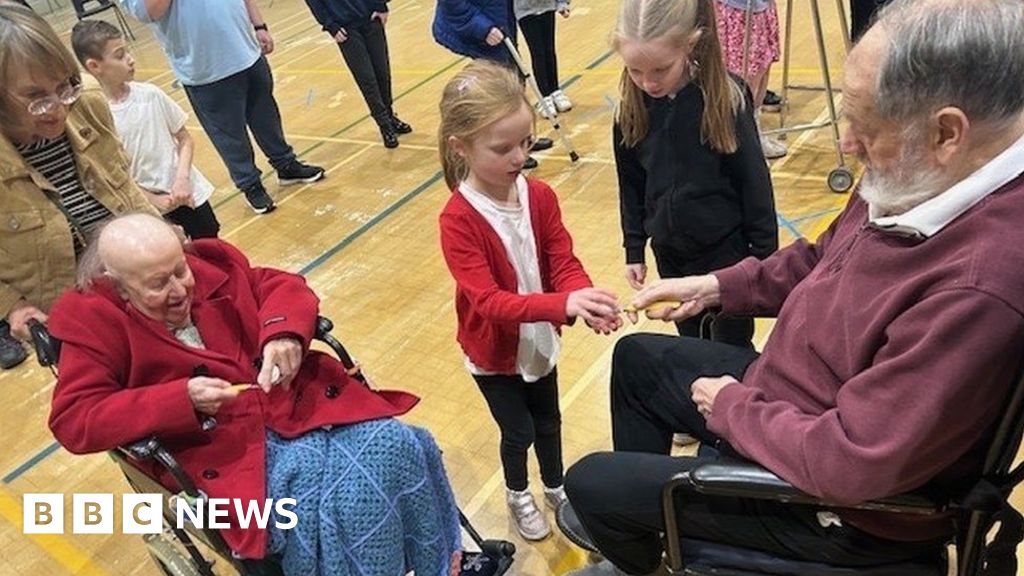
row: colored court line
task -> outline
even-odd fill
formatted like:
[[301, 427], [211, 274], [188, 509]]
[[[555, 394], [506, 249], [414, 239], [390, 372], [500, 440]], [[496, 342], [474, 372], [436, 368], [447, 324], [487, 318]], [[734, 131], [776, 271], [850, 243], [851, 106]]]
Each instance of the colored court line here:
[[81, 576], [112, 576], [106, 570], [94, 563], [90, 553], [79, 548], [61, 534], [22, 534], [23, 510], [20, 504], [6, 490], [0, 490], [0, 517], [11, 525], [19, 533], [38, 546], [69, 572]]
[[14, 470], [2, 478], [2, 484], [9, 484], [33, 467], [46, 458], [60, 447], [58, 443], [54, 441], [31, 457], [25, 462], [18, 466]]

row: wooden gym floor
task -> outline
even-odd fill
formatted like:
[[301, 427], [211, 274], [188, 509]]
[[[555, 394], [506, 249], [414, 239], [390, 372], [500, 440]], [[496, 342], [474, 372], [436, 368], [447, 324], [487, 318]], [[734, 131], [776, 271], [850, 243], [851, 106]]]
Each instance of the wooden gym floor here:
[[[329, 178], [317, 184], [281, 189], [271, 175], [266, 184], [280, 207], [274, 214], [255, 217], [231, 184], [221, 162], [194, 119], [190, 124], [197, 141], [196, 164], [218, 187], [212, 201], [222, 225], [222, 237], [240, 246], [254, 263], [304, 273], [322, 299], [322, 312], [335, 320], [337, 333], [381, 387], [404, 388], [424, 398], [406, 420], [430, 428], [444, 449], [448, 471], [460, 505], [484, 536], [513, 539], [519, 549], [512, 573], [536, 576], [559, 575], [586, 562], [585, 555], [557, 534], [540, 543], [526, 543], [517, 536], [506, 516], [496, 428], [471, 378], [465, 372], [454, 336], [453, 287], [438, 248], [436, 217], [449, 193], [440, 176], [436, 150], [437, 104], [444, 82], [467, 61], [435, 45], [429, 33], [434, 4], [417, 0], [393, 0], [388, 28], [397, 112], [416, 128], [395, 150], [386, 150], [335, 45], [318, 27], [302, 0], [263, 0], [263, 11], [278, 46], [270, 58], [287, 137], [303, 160], [326, 167]], [[158, 575], [138, 537], [119, 534], [32, 536], [21, 534], [23, 493], [121, 493], [127, 485], [106, 455], [74, 456], [57, 447], [45, 423], [54, 379], [31, 359], [15, 370], [0, 372], [0, 385], [7, 400], [0, 409], [4, 446], [0, 458], [0, 575]], [[570, 19], [557, 21], [561, 81], [577, 108], [562, 117], [582, 160], [573, 165], [562, 146], [537, 155], [541, 165], [533, 174], [554, 186], [581, 259], [597, 284], [615, 289], [625, 301], [631, 292], [624, 280], [614, 167], [610, 146], [610, 129], [621, 63], [607, 45], [617, 4], [612, 0], [593, 0], [576, 6]], [[637, 330], [668, 331], [667, 327], [646, 322], [603, 338], [580, 327], [566, 330], [560, 367], [565, 463], [610, 446], [606, 385], [614, 339]], [[848, 198], [828, 190], [824, 178], [837, 163], [829, 129], [790, 134], [790, 154], [772, 165], [782, 244], [821, 233]], [[138, 79], [158, 84], [187, 109], [188, 105], [149, 29], [131, 20], [139, 39], [133, 44]], [[791, 83], [822, 84], [809, 8], [796, 4]], [[823, 91], [790, 92], [792, 122], [827, 119]], [[834, 4], [823, 1], [823, 21], [834, 80], [841, 79], [842, 43]], [[66, 40], [75, 18], [62, 0], [33, 1], [46, 16]], [[778, 65], [771, 85], [779, 89], [782, 65]], [[534, 491], [541, 486], [531, 457]], [[765, 114], [766, 125], [773, 128], [777, 115]], [[551, 127], [541, 120], [538, 130], [546, 135]], [[759, 342], [770, 327], [759, 326]]]

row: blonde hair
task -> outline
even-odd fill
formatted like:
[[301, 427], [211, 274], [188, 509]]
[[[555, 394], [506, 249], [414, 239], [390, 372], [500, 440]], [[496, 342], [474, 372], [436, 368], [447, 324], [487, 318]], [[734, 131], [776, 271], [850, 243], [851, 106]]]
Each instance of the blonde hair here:
[[72, 83], [81, 83], [81, 76], [75, 59], [46, 21], [29, 8], [16, 4], [0, 1], [0, 126], [16, 126], [20, 124], [21, 114], [14, 111], [10, 95], [5, 87], [11, 87], [16, 70], [34, 72], [52, 79], [63, 81], [70, 79]]
[[[704, 108], [701, 120], [701, 138], [719, 153], [731, 153], [736, 151], [735, 115], [746, 105], [742, 88], [728, 75], [718, 38], [713, 0], [622, 0], [618, 20], [611, 39], [612, 48], [619, 52], [624, 43], [644, 43], [664, 38], [683, 51], [695, 33], [701, 33], [690, 55], [693, 80], [703, 93]], [[620, 80], [621, 102], [617, 111], [617, 120], [623, 135], [623, 144], [629, 147], [635, 146], [648, 134], [649, 118], [643, 99], [643, 90], [629, 78], [628, 70], [624, 68]]]
[[513, 70], [485, 60], [478, 60], [471, 63], [455, 75], [445, 86], [439, 107], [441, 116], [438, 138], [439, 155], [446, 183], [452, 190], [468, 176], [469, 168], [464, 159], [451, 149], [449, 139], [453, 137], [468, 144], [485, 127], [521, 109], [524, 103], [533, 114], [533, 109], [526, 99], [523, 86]]

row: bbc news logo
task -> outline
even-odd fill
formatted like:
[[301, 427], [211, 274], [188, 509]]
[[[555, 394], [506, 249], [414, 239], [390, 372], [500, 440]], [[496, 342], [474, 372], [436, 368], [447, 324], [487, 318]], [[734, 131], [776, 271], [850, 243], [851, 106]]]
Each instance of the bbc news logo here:
[[[225, 529], [230, 527], [228, 519], [233, 511], [241, 529], [255, 528], [266, 529], [271, 522], [276, 528], [284, 530], [294, 528], [299, 520], [293, 509], [298, 504], [294, 498], [261, 501], [219, 498], [200, 498], [190, 502], [183, 498], [173, 498], [172, 502], [176, 527], [183, 529], [190, 525], [198, 528]], [[114, 494], [72, 494], [72, 534], [113, 534], [115, 513]], [[121, 534], [158, 534], [163, 531], [164, 513], [164, 497], [160, 494], [122, 494], [121, 505]], [[23, 534], [63, 534], [65, 530], [64, 511], [65, 495], [58, 493], [40, 494], [23, 495]]]

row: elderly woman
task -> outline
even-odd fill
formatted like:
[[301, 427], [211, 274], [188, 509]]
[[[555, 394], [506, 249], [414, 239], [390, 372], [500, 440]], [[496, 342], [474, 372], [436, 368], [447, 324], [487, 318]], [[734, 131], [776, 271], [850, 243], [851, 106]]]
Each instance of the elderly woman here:
[[[287, 575], [392, 576], [412, 571], [419, 576], [442, 576], [451, 572], [460, 544], [458, 516], [436, 446], [427, 431], [404, 425], [392, 418], [409, 411], [418, 399], [402, 392], [373, 391], [348, 375], [337, 360], [309, 349], [319, 304], [301, 276], [266, 268], [253, 268], [238, 250], [219, 240], [199, 240], [185, 251], [171, 227], [153, 215], [135, 214], [116, 218], [105, 226], [83, 261], [78, 290], [68, 292], [53, 307], [49, 328], [63, 343], [49, 424], [57, 440], [72, 453], [100, 452], [151, 435], [163, 441], [207, 496], [260, 502], [288, 497], [297, 499], [298, 525], [293, 530], [240, 528], [232, 510], [231, 527], [221, 533], [239, 558], [278, 557]], [[150, 474], [173, 490], [174, 480], [154, 467]], [[237, 383], [256, 383], [250, 390], [238, 391]]]
[[0, 230], [0, 363], [7, 367], [23, 361], [25, 353], [20, 344], [10, 340], [10, 334], [27, 339], [26, 321], [32, 317], [45, 321], [47, 309], [60, 292], [73, 284], [77, 259], [94, 225], [111, 215], [129, 211], [152, 210], [146, 198], [129, 177], [128, 160], [117, 137], [110, 113], [102, 93], [83, 93], [76, 61], [46, 22], [29, 9], [11, 2], [0, 1]]

